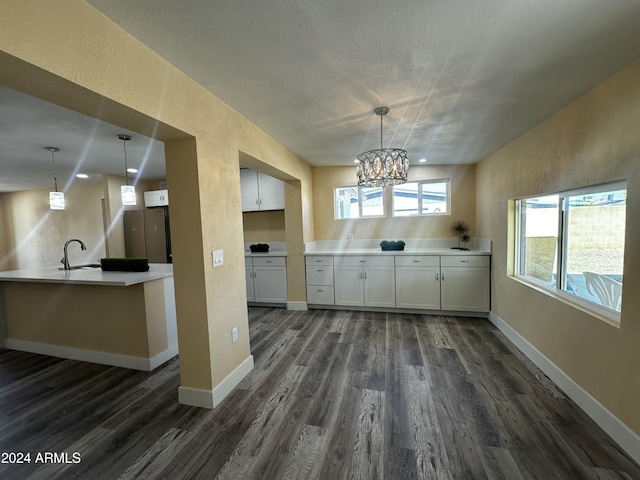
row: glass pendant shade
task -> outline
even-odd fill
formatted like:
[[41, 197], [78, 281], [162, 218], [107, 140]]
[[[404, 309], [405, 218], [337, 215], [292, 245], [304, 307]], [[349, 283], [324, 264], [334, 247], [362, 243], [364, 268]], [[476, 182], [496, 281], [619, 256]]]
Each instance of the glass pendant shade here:
[[127, 206], [136, 205], [136, 197], [135, 186], [123, 185], [121, 188], [121, 197], [123, 206]]
[[55, 191], [56, 192], [49, 192], [49, 201], [51, 210], [65, 210], [65, 200], [64, 193]]
[[384, 187], [402, 184], [408, 182], [408, 175], [409, 163], [407, 151], [393, 148], [383, 149], [382, 128], [382, 117], [390, 111], [387, 107], [378, 107], [373, 112], [380, 117], [380, 149], [365, 152], [358, 155], [357, 160], [356, 174], [359, 186], [372, 187]]
[[53, 169], [54, 185], [55, 191], [49, 193], [49, 202], [51, 210], [65, 210], [65, 200], [63, 192], [58, 192], [57, 187], [57, 177], [55, 169], [55, 152], [59, 152], [59, 148], [55, 147], [44, 147], [44, 149], [50, 151], [52, 156], [52, 165]]

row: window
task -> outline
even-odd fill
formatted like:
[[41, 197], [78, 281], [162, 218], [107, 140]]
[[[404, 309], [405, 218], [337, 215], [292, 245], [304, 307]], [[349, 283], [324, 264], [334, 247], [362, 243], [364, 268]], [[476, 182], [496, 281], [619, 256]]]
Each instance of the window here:
[[449, 214], [450, 207], [450, 184], [449, 180], [434, 180], [430, 181], [413, 182], [407, 183], [393, 187], [393, 216], [441, 215], [445, 214]]
[[553, 195], [516, 200], [516, 257], [515, 274], [535, 283], [570, 296], [579, 303], [589, 306], [597, 305], [596, 310], [621, 312], [626, 208], [626, 183], [607, 184]]
[[334, 219], [340, 219], [370, 217], [379, 217], [384, 215], [383, 187], [353, 187], [342, 187], [334, 189]]

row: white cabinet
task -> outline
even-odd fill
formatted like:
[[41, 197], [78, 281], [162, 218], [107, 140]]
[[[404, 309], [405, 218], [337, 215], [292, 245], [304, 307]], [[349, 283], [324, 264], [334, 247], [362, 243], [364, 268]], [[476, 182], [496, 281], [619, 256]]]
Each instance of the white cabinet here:
[[436, 310], [440, 309], [440, 256], [396, 256], [395, 261], [396, 287], [396, 307], [400, 308], [423, 309], [431, 309]]
[[329, 305], [333, 305], [335, 300], [334, 291], [334, 268], [332, 256], [307, 256], [305, 259], [306, 275], [307, 304]]
[[286, 257], [268, 256], [262, 257], [245, 257], [247, 297], [248, 302], [265, 303], [287, 303], [287, 295]]
[[165, 206], [169, 205], [168, 190], [164, 189], [165, 190], [160, 190], [148, 191], [144, 192], [144, 197], [145, 207], [150, 207]]
[[361, 306], [370, 307], [435, 310], [458, 312], [490, 312], [490, 255], [359, 255], [350, 256], [310, 255], [305, 258], [306, 273], [307, 303], [311, 305], [327, 305], [357, 307]]
[[490, 256], [443, 256], [441, 260], [441, 310], [488, 312], [490, 308], [490, 269], [489, 264]]
[[387, 307], [395, 307], [395, 277], [393, 256], [346, 256], [342, 257], [334, 257], [335, 305], [352, 306]]
[[240, 169], [242, 212], [256, 211], [277, 210], [284, 210], [284, 182], [280, 180], [258, 172], [248, 169]]

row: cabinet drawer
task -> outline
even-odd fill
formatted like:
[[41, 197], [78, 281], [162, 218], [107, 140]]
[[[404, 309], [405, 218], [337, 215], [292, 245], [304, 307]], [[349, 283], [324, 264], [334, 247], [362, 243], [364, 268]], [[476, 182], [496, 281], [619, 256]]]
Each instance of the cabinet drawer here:
[[394, 266], [394, 255], [383, 255], [379, 256], [373, 255], [365, 255], [361, 256], [338, 256], [334, 257], [334, 265], [355, 266]]
[[307, 285], [334, 285], [334, 274], [332, 265], [326, 266], [327, 265], [314, 266], [307, 266], [306, 271], [306, 281]]
[[318, 265], [333, 265], [333, 257], [331, 256], [306, 256], [305, 259], [305, 263], [307, 266]]
[[307, 304], [313, 304], [334, 305], [334, 288], [331, 286], [307, 286]]
[[252, 257], [253, 267], [261, 266], [286, 266], [286, 257], [267, 256], [269, 257]]
[[427, 256], [423, 255], [413, 256], [395, 256], [395, 266], [417, 266], [440, 267], [440, 256]]
[[445, 267], [468, 266], [488, 267], [490, 264], [490, 256], [484, 255], [468, 256], [470, 255], [452, 255], [448, 256], [441, 256], [441, 266]]

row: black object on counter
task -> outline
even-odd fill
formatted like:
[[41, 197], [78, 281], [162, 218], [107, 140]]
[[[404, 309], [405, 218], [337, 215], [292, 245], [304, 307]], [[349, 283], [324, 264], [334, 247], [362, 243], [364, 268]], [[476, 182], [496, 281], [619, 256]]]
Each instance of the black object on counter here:
[[269, 245], [267, 244], [257, 243], [259, 244], [253, 244], [249, 247], [251, 252], [254, 253], [268, 253], [269, 249]]
[[141, 272], [149, 271], [148, 259], [146, 258], [103, 258], [100, 260], [102, 271], [118, 271]]
[[395, 241], [389, 241], [383, 240], [380, 244], [380, 246], [383, 251], [386, 250], [393, 250], [400, 251], [404, 250], [405, 244], [405, 242], [401, 240]]

